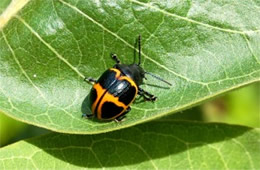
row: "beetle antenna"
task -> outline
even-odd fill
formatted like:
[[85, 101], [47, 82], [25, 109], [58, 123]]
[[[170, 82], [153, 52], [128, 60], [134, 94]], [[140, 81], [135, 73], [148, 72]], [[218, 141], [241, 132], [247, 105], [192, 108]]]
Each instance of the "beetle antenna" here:
[[137, 63], [136, 62], [136, 54], [137, 50], [135, 49], [137, 49], [137, 45], [138, 43], [137, 39], [135, 39], [134, 50], [135, 48], [134, 53], [134, 59], [133, 64]]
[[158, 76], [153, 74], [149, 72], [145, 72], [145, 74], [151, 75], [153, 77], [171, 86], [172, 86], [172, 84]]
[[139, 35], [138, 38], [138, 42], [139, 56], [139, 61], [138, 65], [140, 65], [141, 61], [141, 35]]

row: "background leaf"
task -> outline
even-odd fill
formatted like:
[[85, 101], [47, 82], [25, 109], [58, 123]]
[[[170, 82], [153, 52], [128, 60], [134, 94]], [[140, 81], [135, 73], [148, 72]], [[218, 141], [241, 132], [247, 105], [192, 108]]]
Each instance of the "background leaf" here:
[[69, 135], [53, 133], [36, 138], [20, 142], [6, 147], [0, 150], [0, 169], [13, 169], [19, 167], [21, 169], [51, 169], [76, 168], [119, 168], [130, 169], [134, 168], [143, 169], [219, 169], [259, 169], [260, 165], [259, 139], [260, 135], [259, 129], [255, 129], [239, 126], [234, 126], [222, 124], [206, 124], [168, 120], [156, 121], [110, 133], [95, 135]]
[[[246, 0], [241, 2], [233, 1], [220, 1], [216, 2], [200, 1], [192, 2], [188, 1], [164, 2], [157, 1], [141, 2], [133, 0], [127, 1], [110, 1], [106, 2], [62, 0], [53, 1], [49, 0], [32, 0], [4, 26], [0, 26], [0, 110], [13, 118], [58, 132], [86, 134], [105, 132], [130, 126], [187, 108], [228, 91], [259, 80], [260, 32], [259, 24], [260, 20], [259, 2]], [[132, 63], [133, 57], [135, 40], [139, 34], [142, 35], [143, 53], [142, 65], [145, 70], [156, 73], [174, 84], [169, 90], [164, 84], [149, 77], [143, 88], [159, 97], [155, 103], [137, 101], [133, 104], [132, 111], [127, 116], [127, 120], [119, 124], [113, 122], [103, 123], [91, 120], [83, 120], [81, 117], [84, 99], [92, 86], [82, 81], [85, 76], [99, 77], [105, 69], [111, 67], [114, 63], [109, 56], [111, 52], [116, 53], [124, 63]]]
[[26, 125], [28, 124], [25, 124], [19, 121], [12, 119], [0, 112], [0, 148], [5, 145], [17, 136], [24, 130], [26, 129]]

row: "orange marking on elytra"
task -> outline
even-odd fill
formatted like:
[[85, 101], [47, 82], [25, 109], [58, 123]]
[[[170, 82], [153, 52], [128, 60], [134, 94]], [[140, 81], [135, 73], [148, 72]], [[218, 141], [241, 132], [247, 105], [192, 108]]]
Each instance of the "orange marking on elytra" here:
[[111, 68], [109, 69], [115, 72], [116, 72], [116, 76], [114, 77], [119, 78], [120, 77], [121, 71], [115, 68]]
[[106, 92], [106, 93], [101, 100], [101, 101], [98, 107], [97, 111], [97, 115], [98, 119], [99, 119], [103, 118], [101, 117], [102, 111], [102, 107], [105, 102], [111, 102], [115, 104], [119, 107], [123, 107], [123, 111], [119, 114], [109, 119], [114, 119], [119, 116], [123, 113], [124, 113], [127, 108], [127, 106], [123, 103], [119, 101], [119, 97], [116, 97], [111, 94], [108, 92]]
[[101, 97], [106, 91], [106, 89], [103, 89], [101, 85], [98, 83], [97, 83], [93, 85], [93, 87], [96, 91], [97, 93], [97, 97], [95, 101], [92, 105], [91, 109], [93, 114], [95, 114], [95, 109], [97, 106], [97, 104]]

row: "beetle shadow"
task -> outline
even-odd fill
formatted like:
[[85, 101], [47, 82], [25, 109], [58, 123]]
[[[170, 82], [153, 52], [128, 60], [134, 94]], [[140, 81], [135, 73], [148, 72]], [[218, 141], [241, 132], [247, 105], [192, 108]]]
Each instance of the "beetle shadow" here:
[[145, 101], [144, 97], [143, 97], [139, 95], [138, 95], [133, 102], [134, 104], [138, 104], [146, 102], [151, 102], [146, 100]]
[[[136, 104], [138, 104], [146, 102], [151, 102], [146, 100], [141, 96], [139, 94], [134, 101], [133, 103]], [[152, 84], [147, 83], [143, 84], [149, 86], [163, 89], [167, 89], [167, 90], [171, 88], [171, 87], [162, 86], [153, 84]], [[157, 95], [155, 94], [154, 94], [155, 96]]]
[[158, 88], [165, 89], [170, 89], [172, 87], [168, 86], [163, 86], [149, 83], [145, 83], [145, 85]]
[[[139, 165], [142, 163], [155, 161], [156, 166], [158, 159], [168, 159], [171, 157], [178, 156], [179, 153], [186, 152], [195, 148], [205, 147], [209, 145], [223, 141], [232, 140], [251, 130], [252, 128], [234, 125], [229, 125], [218, 123], [207, 123], [171, 121], [164, 121], [158, 120], [128, 128], [106, 133], [94, 135], [74, 135], [55, 133], [51, 133], [38, 140], [28, 140], [27, 142], [39, 148], [44, 152], [64, 162], [78, 167], [89, 168], [100, 168], [104, 167], [109, 168], [117, 168], [122, 166], [135, 165]], [[185, 162], [189, 163], [188, 160], [182, 160]]]
[[90, 114], [92, 114], [91, 111], [90, 107], [89, 94], [84, 98], [84, 99], [81, 106], [81, 110], [82, 114], [92, 115]]

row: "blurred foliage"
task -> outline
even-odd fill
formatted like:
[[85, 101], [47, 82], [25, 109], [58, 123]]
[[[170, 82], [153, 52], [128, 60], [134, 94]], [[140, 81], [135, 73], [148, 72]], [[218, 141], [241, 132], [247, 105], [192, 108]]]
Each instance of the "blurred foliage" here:
[[260, 83], [258, 82], [246, 87], [240, 89], [229, 93], [226, 95], [215, 100], [211, 102], [206, 103], [201, 106], [204, 118], [204, 120], [209, 121], [222, 122], [236, 124], [244, 125], [254, 127], [260, 127]]
[[27, 125], [21, 122], [15, 120], [7, 116], [0, 112], [0, 146], [2, 146], [8, 143], [18, 135], [23, 132], [26, 128]]
[[20, 140], [36, 136], [49, 132], [48, 130], [24, 123], [11, 118], [0, 112], [0, 147], [13, 143]]

